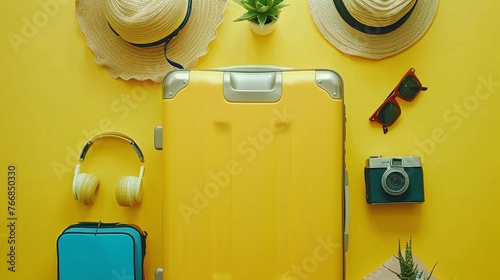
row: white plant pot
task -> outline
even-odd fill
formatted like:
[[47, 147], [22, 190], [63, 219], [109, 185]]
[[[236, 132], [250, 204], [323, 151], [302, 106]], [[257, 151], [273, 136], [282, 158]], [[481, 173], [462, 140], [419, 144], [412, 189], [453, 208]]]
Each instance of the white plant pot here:
[[276, 20], [266, 24], [262, 27], [258, 24], [252, 21], [248, 21], [249, 23], [250, 29], [255, 33], [262, 36], [267, 35], [271, 33], [275, 30], [277, 22], [277, 20]]

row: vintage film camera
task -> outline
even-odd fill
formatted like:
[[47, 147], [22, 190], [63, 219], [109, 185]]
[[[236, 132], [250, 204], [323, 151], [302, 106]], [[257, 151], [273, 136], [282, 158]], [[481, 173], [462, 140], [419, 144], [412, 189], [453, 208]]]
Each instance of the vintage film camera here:
[[366, 198], [367, 203], [372, 204], [409, 203], [424, 203], [424, 198], [423, 175], [422, 165], [419, 157], [413, 156], [408, 157], [370, 157], [366, 162], [365, 172]]

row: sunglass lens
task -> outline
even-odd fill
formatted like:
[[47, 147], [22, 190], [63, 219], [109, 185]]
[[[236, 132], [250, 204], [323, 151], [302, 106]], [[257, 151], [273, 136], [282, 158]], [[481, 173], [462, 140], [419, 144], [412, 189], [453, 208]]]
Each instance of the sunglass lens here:
[[401, 113], [400, 109], [391, 101], [389, 101], [382, 107], [377, 115], [378, 120], [382, 122], [384, 124], [388, 126], [392, 125], [394, 123]]
[[403, 79], [403, 81], [398, 90], [399, 95], [404, 99], [409, 101], [413, 100], [420, 90], [421, 89], [421, 85], [417, 79], [412, 76], [408, 76]]

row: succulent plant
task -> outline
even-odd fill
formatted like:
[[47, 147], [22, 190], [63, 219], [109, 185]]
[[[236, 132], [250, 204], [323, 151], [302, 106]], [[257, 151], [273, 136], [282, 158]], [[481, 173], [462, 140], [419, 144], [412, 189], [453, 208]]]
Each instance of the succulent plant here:
[[[386, 267], [390, 271], [398, 276], [399, 279], [404, 280], [416, 280], [423, 279], [423, 270], [419, 270], [417, 265], [415, 264], [413, 260], [412, 245], [412, 241], [410, 236], [410, 241], [406, 243], [405, 251], [405, 255], [402, 254], [401, 249], [400, 242], [398, 242], [398, 254], [395, 258], [399, 261], [400, 267], [400, 274]], [[433, 267], [431, 271], [429, 276], [424, 279], [428, 280], [431, 278], [432, 274], [437, 263]]]
[[289, 5], [281, 3], [285, 0], [235, 0], [233, 1], [245, 8], [247, 11], [242, 15], [234, 21], [243, 21], [245, 20], [252, 21], [258, 24], [262, 27], [270, 22], [278, 19], [280, 13], [282, 8]]

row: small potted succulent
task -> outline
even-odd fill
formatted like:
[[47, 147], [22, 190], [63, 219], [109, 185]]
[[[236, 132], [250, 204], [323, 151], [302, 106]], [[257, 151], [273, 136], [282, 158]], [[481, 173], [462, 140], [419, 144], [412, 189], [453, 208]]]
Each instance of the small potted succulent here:
[[410, 236], [410, 241], [406, 243], [404, 255], [401, 251], [401, 246], [399, 241], [398, 244], [398, 253], [390, 258], [387, 262], [362, 279], [365, 280], [387, 280], [391, 279], [410, 280], [438, 280], [432, 275], [436, 265], [436, 263], [430, 272], [424, 265], [412, 252], [412, 240]]
[[405, 255], [403, 256], [400, 243], [398, 243], [398, 255], [394, 257], [399, 261], [400, 269], [399, 273], [389, 268], [384, 265], [384, 267], [396, 275], [399, 279], [404, 280], [427, 280], [431, 279], [434, 269], [437, 263], [433, 267], [429, 274], [430, 275], [424, 275], [424, 270], [419, 268], [417, 264], [414, 263], [412, 250], [411, 237], [410, 241], [406, 243], [405, 251]]
[[245, 8], [248, 11], [233, 21], [248, 21], [252, 30], [257, 34], [261, 35], [265, 35], [269, 34], [274, 31], [275, 25], [279, 17], [282, 8], [289, 5], [282, 2], [285, 0], [235, 0], [233, 1]]

